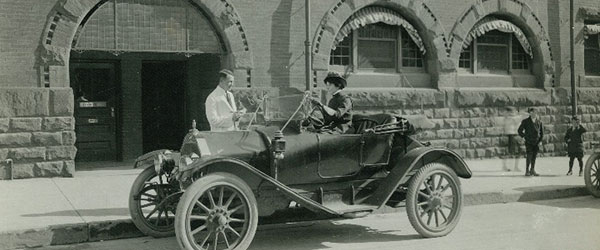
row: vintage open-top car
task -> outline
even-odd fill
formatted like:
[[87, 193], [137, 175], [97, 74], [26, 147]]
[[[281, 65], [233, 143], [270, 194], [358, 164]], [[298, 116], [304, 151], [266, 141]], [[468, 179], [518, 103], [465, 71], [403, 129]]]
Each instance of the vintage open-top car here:
[[[319, 120], [315, 115], [315, 108], [311, 107], [308, 94], [275, 98], [264, 98], [260, 109], [255, 112], [245, 130], [226, 132], [206, 132], [193, 129], [185, 136], [180, 151], [160, 150], [151, 152], [139, 157], [134, 167], [145, 167], [132, 186], [129, 203], [131, 215], [136, 226], [144, 233], [157, 237], [175, 235], [181, 249], [247, 249], [256, 231], [259, 217], [266, 218], [291, 210], [303, 210], [315, 218], [353, 218], [367, 215], [385, 206], [396, 207], [405, 206], [411, 224], [418, 233], [425, 237], [439, 237], [450, 233], [458, 223], [462, 208], [462, 193], [459, 178], [471, 178], [471, 172], [463, 160], [451, 150], [429, 146], [414, 139], [410, 135], [414, 129], [406, 119], [385, 114], [366, 116], [355, 115], [353, 119], [354, 133], [332, 134], [313, 129]], [[285, 97], [296, 102], [293, 110], [282, 110]]]

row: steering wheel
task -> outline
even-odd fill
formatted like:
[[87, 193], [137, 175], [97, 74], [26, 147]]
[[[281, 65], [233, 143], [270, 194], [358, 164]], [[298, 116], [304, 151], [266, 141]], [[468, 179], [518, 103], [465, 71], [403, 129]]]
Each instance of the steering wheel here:
[[324, 126], [325, 125], [323, 120], [314, 116], [315, 111], [319, 110], [319, 107], [315, 105], [314, 104], [311, 110], [308, 114], [307, 119], [315, 128], [319, 128]]

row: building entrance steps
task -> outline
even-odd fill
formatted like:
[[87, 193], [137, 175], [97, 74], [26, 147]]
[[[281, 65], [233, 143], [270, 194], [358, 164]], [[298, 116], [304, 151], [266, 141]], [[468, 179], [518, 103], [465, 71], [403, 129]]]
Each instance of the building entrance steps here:
[[[0, 249], [10, 249], [84, 242], [142, 236], [130, 220], [128, 208], [128, 197], [132, 182], [143, 169], [132, 169], [133, 162], [118, 163], [104, 162], [100, 163], [78, 163], [74, 178], [47, 178], [11, 180], [0, 180]], [[547, 157], [538, 159], [536, 169], [540, 177], [526, 177], [523, 172], [503, 172], [502, 159], [466, 160], [473, 173], [472, 179], [461, 179], [465, 205], [472, 205], [540, 200], [588, 195], [583, 178], [576, 175], [567, 176], [568, 157]], [[519, 158], [518, 163], [520, 169], [524, 170], [525, 159]]]

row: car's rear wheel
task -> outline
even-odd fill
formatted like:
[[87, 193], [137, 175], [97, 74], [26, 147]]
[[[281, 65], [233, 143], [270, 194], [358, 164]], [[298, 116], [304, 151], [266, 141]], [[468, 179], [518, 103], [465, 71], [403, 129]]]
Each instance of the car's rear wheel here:
[[600, 172], [598, 171], [600, 167], [600, 153], [593, 153], [589, 158], [586, 163], [584, 173], [584, 180], [587, 188], [591, 194], [595, 197], [600, 198]]
[[438, 237], [446, 235], [454, 229], [460, 218], [462, 207], [462, 192], [460, 186], [460, 182], [455, 172], [449, 167], [443, 164], [437, 163], [431, 163], [419, 169], [409, 182], [406, 200], [406, 207], [409, 220], [414, 229], [421, 235], [428, 238], [433, 237]]
[[226, 173], [212, 173], [197, 180], [185, 191], [177, 208], [177, 216], [175, 222], [176, 237], [180, 247], [184, 249], [228, 249], [243, 250], [248, 248], [256, 232], [258, 219], [258, 212], [254, 195], [249, 186], [237, 176]]
[[129, 200], [129, 209], [132, 220], [138, 229], [145, 234], [154, 237], [166, 237], [173, 236], [175, 232], [174, 227], [174, 215], [177, 203], [179, 198], [177, 185], [173, 185], [167, 182], [167, 175], [158, 175], [153, 167], [148, 167], [140, 173], [134, 182], [130, 191]]

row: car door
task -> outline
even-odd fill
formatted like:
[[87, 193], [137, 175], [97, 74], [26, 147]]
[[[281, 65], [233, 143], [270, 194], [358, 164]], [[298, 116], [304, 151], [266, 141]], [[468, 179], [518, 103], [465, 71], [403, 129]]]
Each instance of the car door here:
[[356, 134], [344, 134], [340, 135], [322, 134], [317, 134], [318, 142], [319, 159], [318, 170], [320, 178], [334, 178], [350, 176], [356, 174], [360, 169], [360, 158], [362, 135]]
[[367, 133], [362, 135], [360, 154], [360, 166], [376, 166], [387, 165], [389, 161], [391, 150], [392, 140], [393, 134], [383, 134]]

